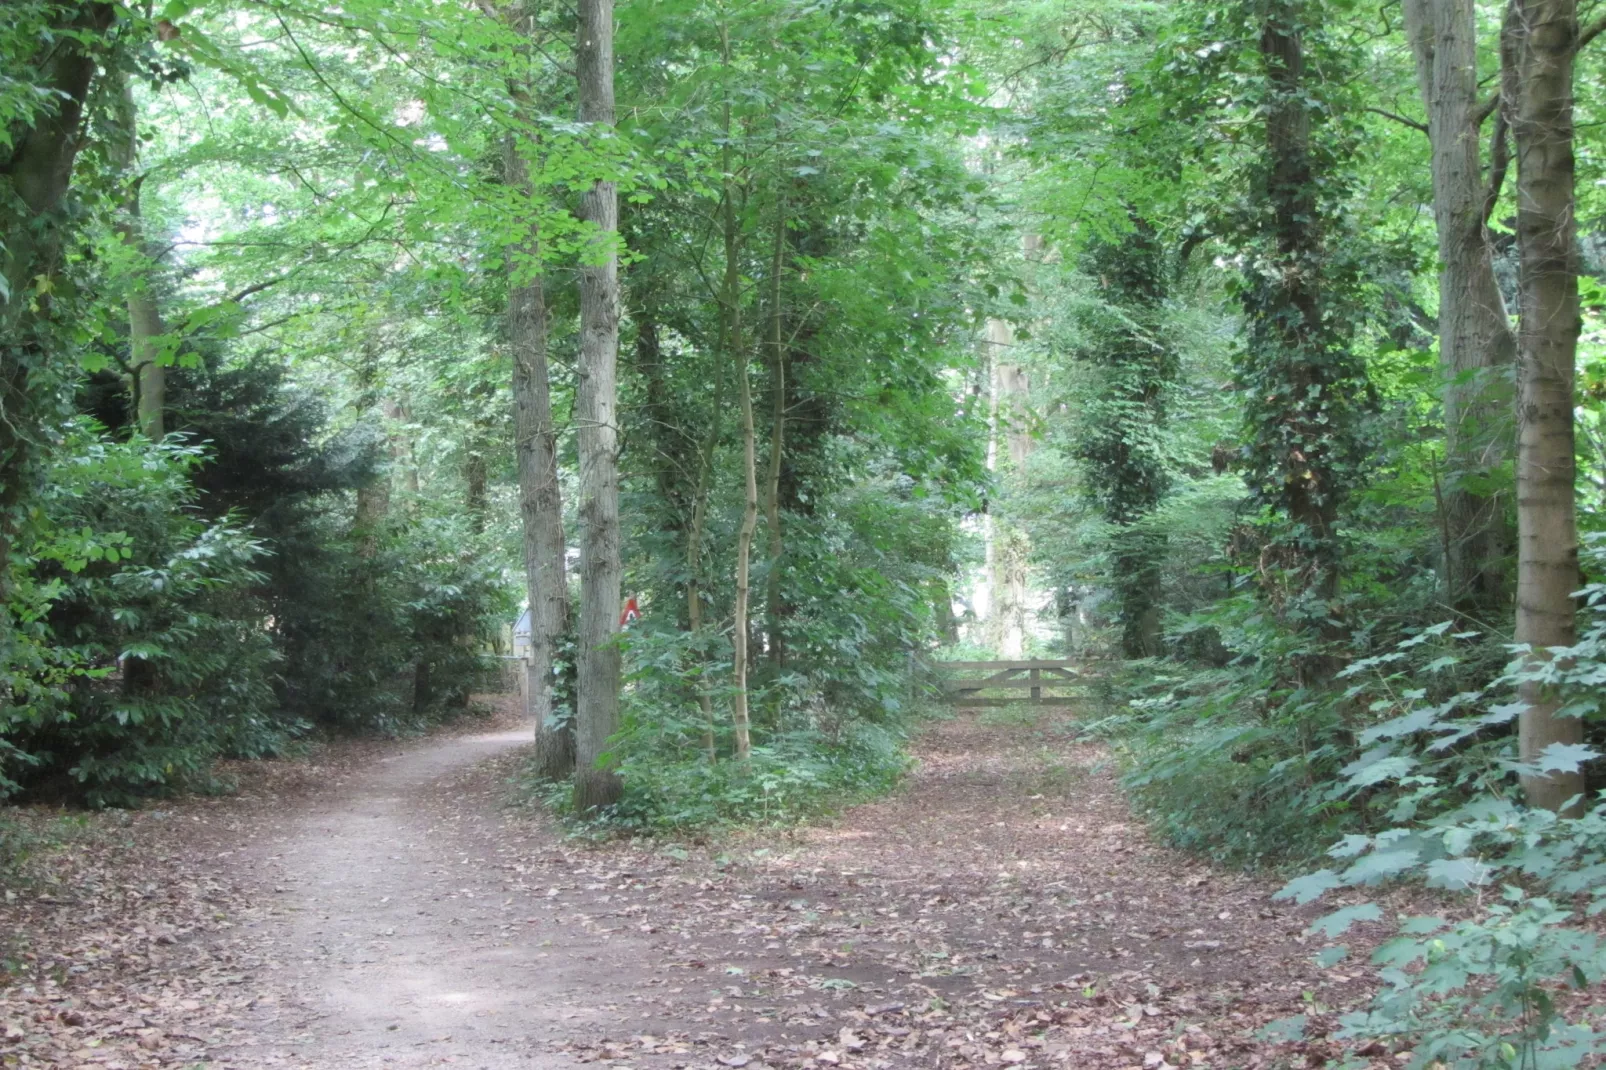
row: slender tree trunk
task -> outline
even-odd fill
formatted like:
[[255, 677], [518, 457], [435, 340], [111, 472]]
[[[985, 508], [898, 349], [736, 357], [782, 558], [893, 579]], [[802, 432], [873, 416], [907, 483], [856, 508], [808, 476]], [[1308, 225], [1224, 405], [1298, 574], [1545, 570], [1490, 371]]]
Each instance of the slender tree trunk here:
[[1245, 234], [1244, 283], [1239, 292], [1249, 326], [1237, 367], [1245, 401], [1246, 479], [1259, 502], [1287, 516], [1288, 531], [1268, 546], [1263, 590], [1278, 613], [1322, 642], [1321, 648], [1291, 661], [1299, 682], [1312, 685], [1329, 679], [1340, 665], [1337, 645], [1347, 633], [1336, 606], [1343, 555], [1337, 523], [1341, 501], [1364, 477], [1371, 453], [1363, 428], [1375, 402], [1365, 363], [1354, 347], [1352, 320], [1331, 310], [1346, 299], [1327, 291], [1347, 278], [1333, 263], [1333, 246], [1348, 240], [1343, 228], [1350, 140], [1343, 127], [1332, 123], [1331, 88], [1352, 75], [1331, 51], [1321, 55], [1322, 66], [1312, 69], [1303, 42], [1304, 29], [1326, 13], [1311, 0], [1263, 0], [1258, 51], [1264, 79], [1263, 147], [1256, 184], [1257, 209]]
[[[618, 213], [616, 184], [598, 180], [583, 194], [580, 215], [597, 231], [580, 270], [580, 341], [576, 401], [580, 461], [581, 609], [578, 643], [578, 725], [576, 741], [575, 807], [583, 813], [618, 802], [624, 787], [611, 761], [605, 761], [609, 740], [618, 730], [622, 665], [616, 639], [620, 612], [621, 558], [616, 406], [616, 373], [620, 309], [617, 247]], [[613, 0], [580, 0], [576, 60], [580, 120], [598, 134], [613, 127]]]
[[959, 640], [958, 622], [953, 612], [953, 596], [950, 582], [944, 578], [937, 584], [933, 600], [933, 608], [938, 638], [945, 645], [957, 644]]
[[778, 201], [771, 269], [771, 318], [772, 400], [771, 429], [765, 499], [768, 552], [766, 624], [770, 646], [770, 661], [777, 672], [785, 667], [784, 607], [781, 580], [781, 564], [784, 548], [780, 509], [780, 481], [785, 440], [786, 394], [786, 355], [783, 340], [782, 289], [781, 283], [786, 235], [786, 215], [784, 201]]
[[[555, 710], [555, 666], [559, 640], [567, 628], [569, 611], [557, 430], [552, 414], [547, 343], [547, 318], [537, 242], [534, 236], [510, 253], [509, 260], [508, 330], [513, 359], [515, 445], [527, 597], [530, 614], [530, 644], [522, 690], [535, 738], [534, 771], [542, 778], [556, 780], [569, 777], [575, 769], [575, 731], [573, 711]], [[506, 143], [505, 172], [507, 184], [531, 196], [526, 162], [512, 136]]]
[[470, 531], [475, 535], [483, 535], [487, 525], [489, 505], [488, 500], [488, 478], [486, 458], [480, 440], [476, 438], [468, 444], [468, 451], [463, 463], [464, 493], [464, 508], [469, 520]]
[[166, 368], [159, 362], [164, 331], [154, 284], [155, 261], [145, 237], [141, 209], [142, 176], [137, 174], [138, 158], [137, 110], [131, 81], [126, 73], [117, 73], [118, 91], [112, 137], [106, 150], [124, 188], [122, 212], [115, 229], [130, 258], [126, 286], [126, 304], [130, 329], [129, 376], [138, 429], [148, 438], [158, 442], [164, 434]]
[[[723, 204], [723, 230], [725, 263], [721, 302], [726, 324], [727, 353], [737, 382], [744, 488], [743, 511], [737, 539], [733, 612], [732, 711], [735, 757], [740, 763], [749, 760], [751, 747], [748, 684], [750, 639], [749, 618], [751, 549], [757, 523], [758, 496], [754, 410], [747, 357], [743, 347], [740, 312], [739, 233], [736, 212], [730, 85], [725, 85], [723, 167], [725, 177]], [[730, 61], [728, 27], [721, 25], [722, 57], [728, 72]]]
[[1472, 0], [1405, 0], [1404, 9], [1428, 120], [1440, 271], [1439, 327], [1448, 477], [1443, 496], [1446, 551], [1442, 571], [1447, 602], [1468, 612], [1497, 609], [1505, 600], [1505, 566], [1511, 544], [1501, 493], [1485, 489], [1490, 476], [1511, 450], [1510, 395], [1503, 371], [1515, 362], [1516, 342], [1496, 275], [1486, 223], [1505, 173], [1506, 108], [1496, 114], [1490, 178], [1484, 178], [1480, 140], [1476, 6]]
[[701, 583], [702, 571], [702, 554], [714, 460], [723, 426], [726, 355], [722, 344], [715, 360], [714, 383], [708, 433], [699, 454], [697, 480], [693, 495], [691, 523], [689, 527], [686, 548], [688, 627], [694, 639], [694, 648], [699, 662], [694, 673], [697, 699], [702, 718], [702, 745], [710, 763], [717, 760], [714, 710], [708, 688], [706, 658], [701, 635], [704, 624]]
[[[1579, 259], [1575, 233], [1575, 182], [1573, 106], [1573, 63], [1578, 37], [1576, 0], [1513, 0], [1508, 54], [1515, 59], [1517, 91], [1510, 120], [1516, 147], [1521, 306], [1519, 337], [1519, 432], [1517, 456], [1518, 538], [1519, 542], [1516, 641], [1533, 647], [1532, 661], [1544, 662], [1548, 648], [1572, 645], [1576, 640], [1573, 592], [1580, 586], [1575, 508], [1574, 371], [1581, 317], [1577, 281]], [[1534, 763], [1550, 745], [1580, 743], [1583, 725], [1577, 717], [1558, 717], [1555, 697], [1536, 684], [1521, 688], [1526, 708], [1520, 717], [1519, 747], [1522, 760]], [[1557, 811], [1586, 788], [1582, 771], [1523, 777], [1524, 790], [1530, 805]]]
[[[389, 461], [369, 480], [357, 488], [352, 534], [358, 540], [358, 556], [364, 560], [377, 556], [381, 531], [390, 511], [391, 491], [391, 477]], [[357, 372], [358, 401], [361, 411], [368, 414], [377, 406], [378, 350], [374, 342], [366, 342]]]

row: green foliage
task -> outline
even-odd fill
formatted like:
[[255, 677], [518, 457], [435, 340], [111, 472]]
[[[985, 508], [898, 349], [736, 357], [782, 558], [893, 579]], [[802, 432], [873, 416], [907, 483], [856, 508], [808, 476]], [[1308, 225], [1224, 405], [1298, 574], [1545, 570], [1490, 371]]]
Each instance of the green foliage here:
[[211, 761], [220, 756], [257, 757], [274, 752], [297, 727], [277, 716], [271, 687], [278, 656], [260, 622], [262, 610], [250, 591], [263, 577], [256, 567], [266, 550], [229, 517], [205, 524], [187, 513], [194, 496], [186, 477], [199, 452], [179, 445], [111, 442], [92, 426], [78, 425], [51, 471], [28, 583], [21, 589], [36, 592], [37, 606], [18, 615], [36, 618], [38, 642], [49, 644], [58, 672], [33, 684], [34, 701], [10, 710], [3, 728], [11, 756], [8, 786], [81, 795], [93, 805], [122, 803], [136, 795], [178, 786], [204, 786]]
[[[1601, 636], [1606, 635], [1606, 588], [1595, 584], [1586, 591], [1591, 617], [1580, 644], [1557, 652], [1560, 671], [1513, 662], [1511, 673], [1486, 689], [1435, 695], [1432, 688], [1390, 686], [1422, 679], [1421, 671], [1400, 671], [1419, 651], [1451, 633], [1448, 625], [1426, 630], [1389, 651], [1351, 666], [1357, 694], [1378, 695], [1371, 708], [1388, 716], [1359, 736], [1364, 752], [1345, 768], [1335, 795], [1355, 800], [1369, 795], [1392, 801], [1376, 826], [1342, 838], [1327, 851], [1337, 865], [1297, 879], [1279, 894], [1305, 903], [1337, 888], [1367, 888], [1389, 880], [1412, 879], [1454, 893], [1471, 893], [1444, 917], [1400, 917], [1396, 935], [1371, 956], [1384, 985], [1370, 1008], [1344, 1017], [1348, 1036], [1397, 1037], [1413, 1046], [1411, 1066], [1504, 1067], [1588, 1065], [1606, 1046], [1606, 1033], [1596, 1029], [1587, 1003], [1570, 995], [1606, 980], [1606, 948], [1586, 918], [1606, 909], [1606, 796], [1567, 815], [1526, 808], [1516, 797], [1515, 775], [1529, 771], [1516, 761], [1507, 728], [1522, 706], [1497, 700], [1517, 685], [1540, 678], [1566, 701], [1567, 714], [1600, 721]], [[1538, 771], [1572, 771], [1600, 756], [1592, 746], [1554, 744], [1538, 758]], [[1372, 904], [1359, 904], [1317, 923], [1331, 940], [1358, 918], [1381, 916]], [[1454, 656], [1446, 653], [1427, 665], [1445, 669]], [[1331, 964], [1346, 953], [1342, 945], [1323, 956]], [[1591, 556], [1599, 564], [1602, 545], [1597, 539]]]
[[[670, 721], [663, 711], [655, 711], [659, 716], [652, 724], [636, 715], [615, 740], [626, 785], [623, 801], [588, 823], [593, 830], [649, 835], [698, 833], [736, 824], [789, 825], [839, 811], [844, 807], [893, 789], [908, 768], [901, 731], [897, 726], [864, 724], [800, 724], [769, 734], [764, 742], [755, 744], [747, 765], [726, 761], [713, 764], [682, 745], [676, 758], [665, 760], [666, 744], [696, 734], [698, 724]], [[568, 793], [558, 785], [528, 783], [523, 790], [566, 814]]]

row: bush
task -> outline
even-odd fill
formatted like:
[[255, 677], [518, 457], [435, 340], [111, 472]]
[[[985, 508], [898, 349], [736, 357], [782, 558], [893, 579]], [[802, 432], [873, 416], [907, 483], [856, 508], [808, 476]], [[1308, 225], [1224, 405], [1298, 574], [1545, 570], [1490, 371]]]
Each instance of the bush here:
[[483, 674], [484, 664], [475, 641], [510, 616], [510, 601], [500, 574], [475, 553], [462, 550], [468, 535], [450, 520], [426, 521], [390, 532], [370, 553], [349, 537], [336, 520], [320, 518], [297, 532], [303, 555], [299, 568], [268, 592], [275, 605], [273, 633], [284, 654], [280, 699], [295, 715], [337, 732], [395, 734], [454, 717], [467, 707], [469, 689]]
[[93, 805], [121, 804], [136, 796], [183, 786], [205, 786], [212, 761], [221, 756], [260, 756], [274, 752], [301, 726], [278, 715], [271, 688], [278, 657], [265, 626], [266, 612], [252, 591], [263, 579], [256, 567], [267, 551], [230, 517], [207, 523], [194, 517], [188, 473], [200, 460], [200, 450], [171, 443], [113, 442], [88, 423], [75, 425], [52, 467], [26, 572], [21, 577], [11, 612], [30, 624], [34, 655], [11, 670], [30, 679], [0, 723], [7, 746], [6, 789], [80, 796]]
[[[909, 768], [901, 731], [884, 726], [856, 725], [830, 737], [811, 726], [779, 734], [754, 747], [747, 765], [726, 761], [711, 764], [698, 753], [683, 751], [670, 761], [653, 755], [650, 739], [658, 734], [637, 724], [616, 737], [625, 789], [622, 801], [590, 823], [598, 830], [642, 834], [699, 832], [723, 826], [751, 823], [787, 825], [829, 813], [892, 789]], [[572, 815], [569, 786], [530, 782], [523, 790], [563, 813]]]
[[[1325, 844], [1344, 832], [1364, 830], [1385, 819], [1396, 793], [1385, 784], [1358, 793], [1344, 788], [1344, 771], [1371, 748], [1367, 733], [1416, 700], [1443, 702], [1472, 693], [1500, 675], [1506, 655], [1498, 640], [1478, 633], [1453, 631], [1449, 625], [1405, 626], [1411, 636], [1396, 647], [1380, 648], [1379, 627], [1352, 632], [1339, 653], [1351, 663], [1339, 681], [1306, 688], [1289, 667], [1324, 651], [1321, 642], [1276, 620], [1250, 596], [1239, 596], [1189, 620], [1180, 635], [1208, 628], [1232, 655], [1221, 668], [1166, 659], [1126, 664], [1114, 689], [1129, 711], [1099, 727], [1118, 738], [1127, 766], [1126, 784], [1139, 808], [1168, 842], [1233, 866], [1278, 866], [1319, 856]], [[1459, 761], [1472, 761], [1472, 751], [1461, 751]]]

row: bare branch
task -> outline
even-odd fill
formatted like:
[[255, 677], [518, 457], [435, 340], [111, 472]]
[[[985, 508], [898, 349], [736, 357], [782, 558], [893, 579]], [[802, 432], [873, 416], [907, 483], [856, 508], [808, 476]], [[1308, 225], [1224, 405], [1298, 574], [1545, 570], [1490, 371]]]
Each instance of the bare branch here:
[[1606, 16], [1603, 16], [1587, 26], [1581, 29], [1574, 52], [1580, 51], [1584, 48], [1603, 32], [1606, 32]]
[[1366, 107], [1365, 110], [1416, 130], [1426, 135], [1430, 132], [1427, 124], [1409, 118], [1377, 107]]

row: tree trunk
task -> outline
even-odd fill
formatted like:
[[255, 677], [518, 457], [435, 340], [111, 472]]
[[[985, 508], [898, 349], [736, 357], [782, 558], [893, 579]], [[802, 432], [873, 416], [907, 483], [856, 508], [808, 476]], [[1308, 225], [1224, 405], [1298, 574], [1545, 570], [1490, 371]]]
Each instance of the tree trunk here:
[[771, 269], [771, 322], [772, 396], [771, 430], [765, 498], [768, 548], [766, 628], [768, 633], [770, 662], [778, 672], [785, 667], [784, 608], [781, 579], [781, 563], [784, 547], [780, 510], [780, 481], [785, 440], [786, 396], [786, 355], [783, 340], [782, 291], [781, 283], [786, 235], [785, 201], [778, 201]]
[[1245, 478], [1259, 503], [1286, 516], [1288, 528], [1267, 546], [1261, 560], [1262, 591], [1278, 614], [1321, 644], [1289, 662], [1299, 683], [1312, 685], [1328, 680], [1340, 665], [1338, 645], [1348, 631], [1337, 615], [1342, 552], [1337, 525], [1341, 501], [1365, 476], [1374, 452], [1364, 432], [1376, 401], [1365, 363], [1353, 344], [1354, 320], [1335, 311], [1356, 296], [1342, 288], [1352, 285], [1342, 263], [1349, 237], [1344, 231], [1349, 185], [1346, 167], [1355, 150], [1346, 127], [1333, 121], [1332, 88], [1355, 76], [1331, 50], [1320, 54], [1321, 66], [1311, 69], [1303, 42], [1304, 29], [1327, 13], [1309, 0], [1263, 0], [1258, 51], [1263, 80], [1263, 146], [1253, 189], [1255, 213], [1245, 216], [1244, 283], [1239, 291], [1249, 330], [1236, 367], [1244, 398]]
[[933, 602], [933, 608], [938, 639], [944, 645], [953, 645], [958, 643], [960, 638], [957, 620], [953, 611], [953, 596], [950, 583], [946, 578], [937, 582]]
[[[537, 240], [533, 237], [509, 253], [508, 330], [513, 359], [512, 386], [523, 554], [530, 619], [530, 645], [524, 668], [523, 693], [535, 740], [534, 769], [538, 777], [555, 780], [569, 777], [575, 769], [575, 729], [573, 711], [555, 710], [555, 667], [559, 640], [567, 628], [569, 609], [557, 434], [551, 407], [546, 314]], [[531, 196], [526, 162], [512, 136], [505, 145], [505, 177], [509, 185]]]
[[1083, 258], [1083, 271], [1104, 290], [1104, 304], [1083, 313], [1087, 345], [1081, 356], [1098, 369], [1095, 408], [1084, 414], [1076, 454], [1089, 471], [1088, 491], [1113, 529], [1109, 544], [1109, 585], [1114, 593], [1123, 654], [1130, 659], [1157, 656], [1161, 649], [1162, 568], [1167, 550], [1167, 536], [1153, 525], [1152, 516], [1170, 490], [1171, 478], [1164, 433], [1168, 395], [1179, 364], [1164, 330], [1163, 313], [1170, 273], [1160, 236], [1140, 211], [1128, 210], [1133, 229], [1117, 239], [1090, 243]]
[[1285, 492], [1290, 520], [1301, 530], [1303, 565], [1311, 579], [1306, 588], [1325, 604], [1337, 597], [1339, 575], [1336, 538], [1337, 498], [1309, 453], [1321, 443], [1321, 389], [1313, 365], [1325, 357], [1319, 282], [1324, 254], [1316, 175], [1311, 154], [1311, 111], [1299, 21], [1303, 12], [1293, 0], [1270, 0], [1259, 46], [1272, 92], [1266, 119], [1267, 180], [1266, 195], [1272, 210], [1272, 235], [1278, 258], [1269, 318], [1264, 325], [1293, 359], [1289, 367], [1289, 402], [1295, 407], [1283, 461]]
[[[1574, 495], [1574, 371], [1580, 324], [1574, 190], [1573, 62], [1578, 35], [1576, 0], [1512, 0], [1507, 54], [1515, 60], [1516, 99], [1509, 102], [1516, 151], [1521, 313], [1518, 341], [1519, 426], [1517, 457], [1518, 539], [1519, 543], [1516, 642], [1532, 646], [1531, 661], [1544, 662], [1548, 649], [1576, 642], [1573, 592], [1580, 586]], [[1580, 743], [1583, 725], [1577, 717], [1558, 717], [1555, 697], [1536, 684], [1524, 684], [1521, 692], [1526, 708], [1519, 719], [1520, 759], [1533, 763], [1552, 745]], [[1557, 811], [1586, 788], [1582, 771], [1525, 776], [1522, 783], [1530, 805]]]
[[463, 462], [464, 494], [464, 509], [467, 514], [471, 533], [475, 535], [483, 535], [487, 525], [489, 505], [488, 500], [488, 481], [487, 464], [481, 440], [477, 436], [468, 445], [467, 454]]
[[[391, 478], [388, 461], [371, 479], [357, 488], [352, 534], [358, 542], [358, 556], [363, 559], [371, 559], [378, 553], [381, 530], [390, 512]], [[378, 358], [377, 344], [371, 341], [365, 343], [357, 370], [358, 406], [363, 413], [369, 413], [377, 406]]]
[[154, 284], [155, 261], [144, 235], [141, 208], [143, 176], [136, 174], [138, 159], [137, 110], [132, 83], [125, 72], [114, 75], [119, 84], [112, 141], [107, 146], [108, 157], [123, 186], [122, 213], [115, 229], [130, 258], [126, 279], [126, 303], [130, 329], [129, 379], [139, 431], [154, 442], [164, 437], [166, 367], [160, 361], [164, 330]]
[[[733, 679], [732, 716], [735, 758], [741, 763], [749, 760], [751, 747], [748, 689], [750, 635], [749, 616], [751, 549], [757, 523], [758, 497], [754, 411], [747, 357], [742, 344], [740, 309], [739, 234], [735, 210], [736, 186], [733, 169], [730, 88], [725, 86], [723, 168], [726, 177], [723, 201], [723, 222], [725, 265], [721, 297], [722, 313], [727, 324], [725, 332], [727, 356], [736, 377], [742, 446], [744, 491], [743, 510], [736, 547], [732, 668]], [[722, 25], [722, 49], [727, 69], [730, 55], [728, 29]]]
[[[617, 189], [612, 181], [595, 181], [583, 195], [579, 214], [595, 231], [580, 269], [580, 351], [577, 372], [576, 411], [580, 460], [581, 610], [578, 640], [578, 699], [576, 749], [575, 808], [583, 814], [619, 801], [623, 785], [611, 761], [605, 760], [609, 740], [618, 730], [622, 664], [616, 639], [620, 609], [621, 561], [616, 411], [619, 310]], [[599, 132], [614, 124], [613, 0], [579, 0], [576, 62], [580, 121]]]
[[703, 542], [714, 459], [723, 425], [725, 369], [724, 345], [717, 354], [708, 434], [699, 453], [697, 479], [692, 501], [692, 512], [686, 546], [687, 583], [686, 588], [688, 626], [693, 638], [698, 663], [694, 670], [697, 699], [702, 719], [702, 746], [710, 763], [717, 760], [714, 711], [708, 688], [706, 656], [701, 635], [704, 624], [701, 586]]
[[1481, 160], [1476, 10], [1473, 0], [1405, 0], [1404, 9], [1428, 120], [1440, 271], [1439, 331], [1448, 478], [1443, 495], [1446, 554], [1441, 570], [1447, 603], [1480, 617], [1505, 603], [1505, 565], [1511, 543], [1501, 493], [1486, 489], [1490, 475], [1511, 451], [1510, 398], [1503, 371], [1515, 361], [1516, 344], [1495, 272], [1486, 222], [1504, 176], [1505, 108], [1497, 115], [1490, 179], [1485, 180]]
[[[988, 560], [990, 597], [989, 644], [1005, 658], [1019, 658], [1024, 650], [1028, 611], [1027, 570], [1030, 554], [1029, 541], [1024, 530], [1002, 518], [992, 518]], [[990, 459], [996, 466], [999, 441], [1008, 453], [1010, 471], [1020, 472], [1034, 447], [1025, 414], [1029, 401], [1029, 375], [1021, 365], [1004, 362], [1014, 344], [1013, 332], [1008, 322], [991, 318], [986, 325], [986, 339], [992, 362], [993, 443], [989, 451]]]

